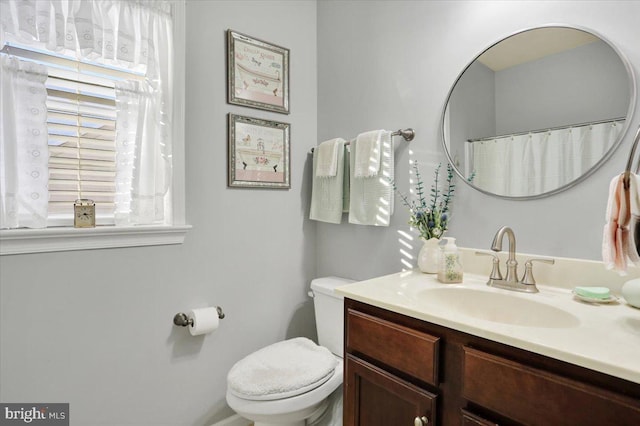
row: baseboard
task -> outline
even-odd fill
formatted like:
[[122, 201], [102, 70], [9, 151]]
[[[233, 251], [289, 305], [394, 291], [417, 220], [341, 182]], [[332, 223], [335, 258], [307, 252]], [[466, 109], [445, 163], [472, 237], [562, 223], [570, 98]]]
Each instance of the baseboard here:
[[251, 421], [247, 420], [236, 414], [234, 415], [214, 424], [210, 425], [213, 426], [250, 426], [254, 424]]

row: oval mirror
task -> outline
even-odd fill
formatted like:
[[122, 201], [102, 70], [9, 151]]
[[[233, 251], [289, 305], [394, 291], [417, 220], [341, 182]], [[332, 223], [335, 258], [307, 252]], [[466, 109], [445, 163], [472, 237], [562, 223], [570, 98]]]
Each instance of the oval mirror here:
[[628, 61], [608, 42], [588, 31], [564, 26], [548, 26], [521, 31], [498, 42], [476, 57], [461, 73], [450, 92], [443, 112], [442, 133], [445, 151], [457, 174], [479, 191], [505, 198], [530, 199], [550, 195], [569, 188], [596, 170], [613, 152], [627, 131], [635, 103], [635, 78]]

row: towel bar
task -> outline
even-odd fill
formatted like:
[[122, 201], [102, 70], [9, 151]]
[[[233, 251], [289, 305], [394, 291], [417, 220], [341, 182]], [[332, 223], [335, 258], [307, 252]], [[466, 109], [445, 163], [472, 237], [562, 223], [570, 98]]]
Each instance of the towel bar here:
[[[632, 170], [633, 165], [633, 161], [637, 147], [640, 142], [640, 126], [639, 126], [633, 143], [627, 164], [625, 170], [623, 180], [625, 189], [629, 189], [630, 174]], [[640, 173], [640, 157], [638, 160], [638, 164], [636, 168], [636, 173]]]
[[[403, 137], [405, 141], [411, 141], [415, 138], [415, 133], [414, 129], [410, 128], [406, 128], [408, 129], [400, 129], [391, 133], [391, 136], [401, 136]], [[354, 139], [351, 140], [347, 141], [346, 140], [345, 145], [349, 145]], [[311, 148], [310, 153], [314, 153], [314, 148]]]

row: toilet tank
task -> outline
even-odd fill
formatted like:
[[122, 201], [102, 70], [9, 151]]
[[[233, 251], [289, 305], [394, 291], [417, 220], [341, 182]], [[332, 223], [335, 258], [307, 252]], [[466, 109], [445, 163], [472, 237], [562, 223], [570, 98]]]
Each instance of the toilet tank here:
[[314, 299], [314, 303], [317, 333], [319, 345], [326, 347], [333, 353], [342, 358], [343, 356], [343, 343], [344, 327], [343, 296], [336, 294], [334, 290], [336, 287], [350, 283], [355, 281], [349, 279], [331, 276], [312, 280], [311, 285], [311, 294]]

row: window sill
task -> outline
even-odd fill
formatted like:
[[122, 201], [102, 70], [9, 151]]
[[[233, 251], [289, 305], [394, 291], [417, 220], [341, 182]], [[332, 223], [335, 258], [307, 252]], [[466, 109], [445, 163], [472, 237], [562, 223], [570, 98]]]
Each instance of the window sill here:
[[25, 229], [5, 230], [0, 230], [0, 255], [7, 255], [63, 251], [92, 249], [183, 244], [186, 233], [191, 227], [190, 225], [168, 226], [154, 226], [117, 227], [107, 226], [80, 229], [70, 228]]

